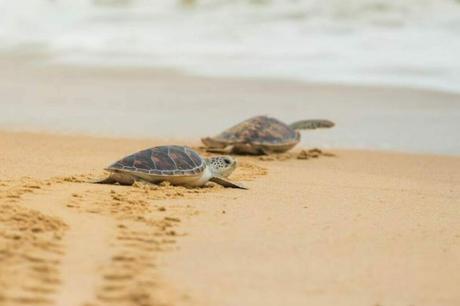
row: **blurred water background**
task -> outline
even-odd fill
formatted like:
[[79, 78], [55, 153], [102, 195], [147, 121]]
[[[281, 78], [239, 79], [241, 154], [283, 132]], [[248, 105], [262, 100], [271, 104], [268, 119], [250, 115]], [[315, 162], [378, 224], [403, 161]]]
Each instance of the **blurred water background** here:
[[[460, 155], [460, 0], [0, 0], [0, 55], [0, 68], [0, 128], [22, 130], [66, 132], [114, 136], [184, 138], [198, 140], [200, 136], [211, 135], [251, 116], [263, 114], [272, 115], [288, 122], [311, 117], [329, 118], [338, 124], [335, 129], [305, 133], [302, 139], [305, 146], [376, 149]], [[174, 77], [162, 68], [184, 74], [204, 76], [206, 78]], [[20, 64], [33, 58], [34, 70]], [[20, 56], [10, 60], [11, 54]]]
[[53, 61], [77, 65], [144, 66], [175, 69], [192, 75], [280, 78], [316, 82], [371, 84], [417, 87], [460, 92], [460, 0], [454, 0], [71, 0], [0, 0], [0, 52], [38, 52], [48, 54]]

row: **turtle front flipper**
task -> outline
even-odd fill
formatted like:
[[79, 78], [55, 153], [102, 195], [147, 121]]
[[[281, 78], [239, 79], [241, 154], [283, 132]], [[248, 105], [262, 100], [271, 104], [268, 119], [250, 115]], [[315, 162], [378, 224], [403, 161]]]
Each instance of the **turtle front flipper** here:
[[111, 173], [110, 175], [106, 177], [107, 178], [93, 180], [89, 181], [89, 183], [102, 184], [115, 184], [117, 183], [121, 185], [133, 185], [135, 181], [135, 179], [131, 176], [119, 173]]
[[236, 183], [233, 182], [225, 178], [219, 176], [215, 176], [211, 178], [210, 181], [216, 183], [225, 187], [236, 188], [243, 189], [247, 190], [248, 188], [240, 184]]
[[305, 120], [297, 121], [289, 125], [292, 129], [299, 130], [313, 129], [324, 128], [330, 128], [335, 126], [335, 123], [329, 120], [323, 119], [311, 119], [309, 120]]

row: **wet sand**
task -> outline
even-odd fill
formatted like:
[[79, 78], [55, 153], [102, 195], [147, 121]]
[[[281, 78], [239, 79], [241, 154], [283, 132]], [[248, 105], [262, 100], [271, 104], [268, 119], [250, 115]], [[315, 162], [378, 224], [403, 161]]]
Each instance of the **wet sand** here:
[[[371, 151], [327, 150], [335, 155], [298, 160], [297, 152], [269, 160], [243, 156], [233, 179], [244, 182], [250, 189], [246, 191], [222, 188], [214, 185], [199, 189], [187, 189], [183, 187], [139, 185], [131, 187], [86, 184], [86, 180], [102, 175], [101, 169], [116, 159], [139, 149], [173, 141], [169, 140], [113, 138], [6, 132], [0, 132], [0, 294], [0, 305], [307, 305], [458, 305], [460, 301], [458, 289], [460, 262], [460, 199], [460, 157], [416, 155]], [[198, 145], [190, 140], [181, 143]]]
[[9, 58], [0, 57], [0, 129], [23, 131], [46, 131], [115, 137], [173, 138], [192, 139], [212, 135], [243, 120], [256, 115], [270, 115], [287, 123], [310, 118], [325, 118], [335, 122], [337, 128], [302, 132], [302, 143], [306, 146], [320, 146], [324, 148], [376, 149], [434, 154], [460, 155], [460, 144], [456, 131], [460, 130], [460, 95], [427, 90], [384, 87], [350, 86], [330, 84], [312, 84], [283, 80], [275, 80], [193, 77], [174, 72], [148, 69], [79, 67], [53, 65], [29, 56]]

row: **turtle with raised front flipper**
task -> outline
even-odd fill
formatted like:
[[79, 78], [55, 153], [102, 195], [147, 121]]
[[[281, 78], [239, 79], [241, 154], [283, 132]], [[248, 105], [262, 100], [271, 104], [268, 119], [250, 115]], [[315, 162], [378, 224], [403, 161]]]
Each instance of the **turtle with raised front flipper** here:
[[131, 185], [137, 181], [143, 181], [151, 183], [158, 183], [167, 181], [174, 185], [197, 187], [205, 185], [209, 181], [214, 182], [226, 187], [246, 189], [245, 187], [237, 183], [232, 182], [226, 178], [233, 172], [236, 167], [237, 163], [235, 159], [230, 156], [221, 156], [204, 158], [192, 149], [184, 146], [174, 146], [160, 146], [146, 149], [125, 157], [105, 169], [111, 173], [108, 177], [101, 180], [93, 181], [93, 183]]
[[244, 121], [236, 125], [213, 137], [202, 138], [202, 141], [208, 151], [213, 152], [224, 152], [238, 154], [248, 154], [259, 155], [275, 153], [283, 153], [293, 148], [300, 140], [301, 135], [298, 130], [307, 129], [330, 128], [336, 125], [332, 122], [324, 119], [315, 119], [298, 121], [288, 125], [276, 119], [265, 116], [257, 116]]

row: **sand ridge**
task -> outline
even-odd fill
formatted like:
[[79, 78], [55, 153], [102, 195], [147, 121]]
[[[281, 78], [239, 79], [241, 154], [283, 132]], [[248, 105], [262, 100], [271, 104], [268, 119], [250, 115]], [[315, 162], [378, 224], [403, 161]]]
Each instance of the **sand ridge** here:
[[[103, 305], [107, 303], [114, 305], [158, 305], [152, 298], [157, 286], [155, 282], [155, 254], [169, 249], [181, 235], [174, 230], [176, 224], [181, 220], [171, 208], [164, 204], [153, 204], [157, 201], [197, 195], [204, 192], [223, 189], [216, 185], [201, 189], [190, 189], [168, 185], [158, 186], [138, 184], [132, 187], [91, 185], [79, 181], [78, 176], [42, 180], [23, 179], [2, 184], [11, 187], [1, 191], [0, 196], [8, 202], [1, 205], [1, 234], [0, 253], [2, 257], [0, 276], [2, 287], [0, 299], [4, 305], [67, 305], [70, 300], [79, 305]], [[181, 209], [180, 214], [193, 215], [187, 209]]]
[[39, 304], [50, 304], [52, 295], [56, 293], [61, 283], [59, 268], [65, 250], [62, 241], [68, 228], [67, 224], [58, 218], [47, 215], [36, 210], [31, 210], [19, 204], [21, 197], [25, 194], [34, 192], [42, 187], [36, 181], [27, 178], [18, 183], [13, 181], [1, 182], [2, 188], [0, 194], [1, 203], [0, 208], [1, 213], [0, 218], [0, 252], [1, 256], [0, 277], [0, 300], [4, 305]]
[[[60, 220], [66, 225], [66, 231], [61, 242], [65, 250], [61, 258], [60, 264], [58, 268], [61, 278], [61, 283], [54, 297], [54, 304], [61, 306], [68, 305], [69, 301], [73, 301], [74, 304], [81, 305], [94, 296], [94, 288], [98, 281], [98, 276], [97, 271], [99, 266], [109, 259], [110, 249], [109, 241], [113, 235], [114, 222], [109, 218], [103, 216], [92, 214], [76, 214], [69, 210], [66, 204], [71, 200], [71, 196], [68, 192], [68, 186], [65, 184], [56, 185], [55, 185], [35, 194], [31, 194], [23, 196], [20, 205], [34, 211], [39, 211], [47, 216], [51, 216]], [[81, 186], [74, 186], [73, 188], [81, 188]], [[78, 295], [74, 294], [78, 291]]]

